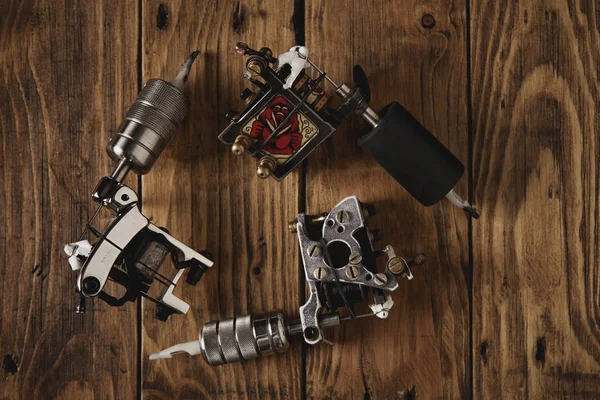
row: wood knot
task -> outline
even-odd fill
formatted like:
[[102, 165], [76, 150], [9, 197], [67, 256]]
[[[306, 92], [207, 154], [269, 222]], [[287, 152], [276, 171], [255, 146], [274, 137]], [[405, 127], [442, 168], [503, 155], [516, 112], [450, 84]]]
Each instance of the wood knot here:
[[232, 25], [234, 33], [235, 32], [239, 32], [244, 23], [244, 17], [243, 10], [239, 1], [234, 12], [233, 13], [233, 20]]
[[163, 30], [166, 26], [168, 22], [169, 14], [167, 8], [164, 4], [160, 4], [158, 9], [157, 16], [157, 27], [159, 30]]
[[421, 22], [422, 26], [427, 29], [430, 29], [434, 27], [436, 23], [436, 21], [433, 15], [429, 14], [424, 14], [422, 17]]
[[10, 355], [5, 355], [4, 360], [4, 369], [5, 377], [16, 374], [18, 371], [18, 364], [16, 360]]
[[542, 336], [537, 339], [536, 344], [536, 348], [535, 357], [536, 361], [541, 363], [543, 367], [544, 363], [545, 365], [546, 355], [546, 341], [545, 336]]
[[490, 344], [488, 340], [484, 340], [481, 344], [479, 353], [484, 364], [487, 365], [489, 358], [489, 352]]
[[404, 399], [407, 400], [416, 400], [418, 397], [418, 395], [415, 384], [410, 389], [405, 392], [404, 393]]

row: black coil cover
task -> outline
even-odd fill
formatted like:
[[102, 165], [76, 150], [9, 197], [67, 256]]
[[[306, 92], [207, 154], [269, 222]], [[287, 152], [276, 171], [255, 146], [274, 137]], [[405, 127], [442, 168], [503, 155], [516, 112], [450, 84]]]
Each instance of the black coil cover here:
[[404, 108], [396, 101], [386, 106], [380, 113], [381, 119], [379, 123], [371, 132], [359, 139], [359, 144], [396, 180], [414, 197], [425, 206], [431, 206], [443, 198], [456, 184], [464, 172], [464, 166], [459, 160]]

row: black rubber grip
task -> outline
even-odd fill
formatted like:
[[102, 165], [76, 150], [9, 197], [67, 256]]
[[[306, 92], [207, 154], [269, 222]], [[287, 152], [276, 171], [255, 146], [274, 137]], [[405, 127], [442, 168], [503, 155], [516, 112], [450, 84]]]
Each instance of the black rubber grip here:
[[378, 125], [371, 132], [359, 139], [358, 143], [396, 180], [414, 197], [425, 206], [431, 206], [443, 198], [456, 184], [464, 172], [464, 165], [420, 123], [405, 109], [396, 101], [386, 106], [380, 113], [381, 119]]

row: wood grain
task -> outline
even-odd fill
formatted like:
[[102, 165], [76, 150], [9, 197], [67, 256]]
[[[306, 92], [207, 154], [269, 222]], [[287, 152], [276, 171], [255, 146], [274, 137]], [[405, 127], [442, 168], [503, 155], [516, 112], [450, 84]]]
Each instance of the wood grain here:
[[136, 313], [133, 304], [118, 311], [101, 303], [89, 304], [86, 315], [74, 314], [75, 280], [62, 249], [64, 244], [75, 240], [93, 210], [91, 192], [103, 173], [108, 173], [112, 165], [104, 151], [104, 146], [119, 124], [126, 106], [134, 99], [137, 87], [136, 51], [138, 18], [136, 2], [128, 1], [115, 4], [88, 1], [64, 2], [48, 1], [4, 2], [0, 16], [0, 170], [0, 225], [0, 290], [2, 294], [0, 348], [4, 369], [0, 382], [0, 397], [8, 399], [89, 398], [134, 398], [136, 389]]
[[474, 277], [473, 283], [474, 381], [474, 398], [600, 398], [600, 278], [598, 266], [599, 161], [600, 91], [598, 76], [600, 61], [600, 9], [597, 1], [530, 1], [503, 3], [472, 1], [472, 92], [474, 135], [473, 145], [475, 202], [481, 205], [482, 217], [473, 227]]
[[[280, 184], [272, 180], [260, 181], [256, 175], [256, 163], [249, 157], [235, 158], [228, 147], [219, 143], [217, 137], [225, 125], [224, 114], [232, 107], [240, 109], [244, 105], [238, 95], [244, 87], [242, 76], [245, 59], [234, 52], [237, 41], [246, 41], [253, 47], [272, 46], [274, 50], [287, 49], [295, 41], [291, 21], [293, 5], [274, 1], [213, 2], [209, 1], [151, 1], [143, 3], [143, 79], [173, 73], [190, 51], [197, 49], [201, 51], [190, 77], [191, 111], [186, 124], [150, 174], [143, 178], [144, 210], [160, 224], [168, 227], [173, 235], [197, 249], [207, 249], [214, 255], [215, 267], [207, 272], [197, 287], [183, 287], [182, 298], [190, 301], [192, 308], [186, 317], [176, 316], [164, 324], [153, 319], [153, 305], [144, 308], [143, 357], [167, 346], [195, 339], [202, 324], [216, 319], [280, 309], [292, 316], [300, 303], [299, 262], [296, 237], [287, 232], [287, 222], [295, 217], [299, 209], [300, 172], [295, 172]], [[301, 346], [295, 346], [289, 353], [243, 364], [209, 367], [199, 355], [193, 359], [182, 355], [169, 360], [144, 361], [143, 384], [145, 398], [299, 398], [301, 394]], [[167, 23], [160, 30], [154, 22], [161, 3], [163, 15], [168, 14]]]
[[[370, 227], [380, 229], [384, 237], [378, 245], [392, 244], [398, 253], [410, 256], [422, 252], [427, 253], [428, 263], [415, 272], [415, 279], [410, 282], [402, 281], [393, 297], [396, 303], [388, 320], [364, 320], [352, 322], [329, 334], [334, 346], [323, 345], [307, 350], [307, 394], [309, 398], [371, 398], [376, 399], [405, 398], [466, 398], [470, 395], [469, 314], [468, 282], [469, 270], [467, 219], [462, 212], [443, 202], [431, 208], [424, 208], [411, 198], [377, 163], [362, 152], [356, 141], [367, 128], [357, 129], [357, 120], [343, 126], [307, 160], [307, 208], [310, 213], [327, 211], [345, 196], [356, 194], [362, 201], [376, 204], [378, 215], [369, 221]], [[337, 7], [326, 1], [306, 0], [306, 43], [311, 52], [310, 57], [337, 82], [352, 84], [351, 70], [354, 64], [361, 64], [370, 78], [373, 108], [378, 110], [393, 100], [399, 101], [464, 162], [468, 161], [466, 25], [465, 1], [407, 1], [400, 4], [386, 1], [356, 2], [350, 7]], [[431, 29], [422, 26], [422, 17], [428, 14], [437, 21]], [[457, 189], [466, 196], [468, 183], [465, 176]]]
[[[596, 0], [527, 0], [504, 2], [453, 0], [345, 2], [317, 0], [277, 1], [142, 0], [114, 2], [29, 0], [3, 2], [0, 17], [0, 221], [0, 356], [3, 366], [0, 378], [0, 399], [175, 398], [420, 398], [600, 398], [600, 279], [598, 254], [600, 201], [600, 8]], [[238, 40], [257, 48], [270, 46], [276, 55], [305, 40], [312, 59], [336, 81], [351, 84], [351, 66], [361, 64], [369, 76], [375, 110], [397, 99], [462, 160], [473, 164], [472, 192], [482, 218], [473, 222], [471, 250], [468, 223], [463, 213], [445, 202], [424, 209], [355, 144], [366, 127], [357, 119], [347, 122], [307, 160], [306, 169], [293, 172], [283, 183], [258, 181], [252, 157], [235, 158], [217, 139], [229, 108], [241, 108], [243, 58], [232, 50]], [[85, 315], [74, 314], [74, 278], [62, 250], [63, 244], [76, 238], [94, 208], [90, 195], [99, 178], [114, 166], [103, 149], [143, 82], [152, 77], [170, 78], [190, 51], [202, 51], [190, 78], [191, 112], [186, 123], [141, 185], [143, 212], [192, 248], [211, 250], [216, 264], [196, 287], [184, 285], [177, 292], [193, 306], [188, 316], [174, 316], [166, 323], [155, 321], [153, 304], [143, 304], [141, 317], [133, 304], [116, 310], [96, 300]], [[149, 362], [146, 355], [173, 344], [194, 339], [204, 322], [241, 314], [279, 309], [295, 317], [304, 297], [296, 237], [285, 229], [300, 209], [320, 214], [351, 194], [376, 205], [379, 213], [368, 222], [384, 234], [380, 246], [390, 243], [402, 256], [425, 252], [429, 261], [393, 294], [396, 303], [388, 320], [359, 320], [326, 333], [333, 346], [304, 347], [297, 340], [289, 353], [248, 363], [212, 368], [199, 356]], [[457, 188], [465, 196], [469, 189], [466, 175]], [[473, 134], [469, 155], [469, 125]]]

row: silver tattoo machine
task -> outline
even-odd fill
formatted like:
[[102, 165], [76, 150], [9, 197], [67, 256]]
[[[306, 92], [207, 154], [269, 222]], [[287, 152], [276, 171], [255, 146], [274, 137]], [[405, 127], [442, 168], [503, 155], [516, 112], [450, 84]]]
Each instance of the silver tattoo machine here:
[[[190, 306], [172, 293], [187, 268], [187, 282], [195, 285], [207, 269], [213, 265], [208, 253], [198, 253], [170, 235], [166, 229], [155, 226], [141, 212], [136, 192], [122, 182], [130, 170], [142, 176], [150, 171], [188, 113], [189, 105], [184, 89], [191, 67], [198, 54], [196, 50], [183, 64], [175, 79], [170, 82], [159, 79], [149, 79], [126, 114], [125, 119], [107, 145], [107, 153], [118, 164], [110, 176], [102, 178], [91, 196], [99, 205], [77, 241], [66, 245], [64, 249], [69, 257], [69, 264], [77, 274], [76, 292], [80, 293], [76, 311], [80, 313], [85, 312], [85, 299], [97, 297], [112, 306], [119, 306], [143, 296], [157, 304], [156, 318], [164, 321], [172, 314], [186, 314]], [[109, 222], [102, 231], [92, 225], [101, 210], [108, 210], [110, 214]], [[110, 279], [124, 288], [124, 294], [117, 297], [106, 292], [105, 285]], [[169, 254], [176, 270], [175, 277], [168, 278], [160, 268]], [[150, 289], [155, 282], [163, 286], [156, 296]], [[94, 243], [83, 239], [87, 234], [93, 237]]]
[[[354, 195], [343, 200], [328, 213], [315, 216], [300, 214], [296, 220], [290, 223], [290, 230], [298, 235], [306, 281], [309, 289], [308, 301], [299, 309], [300, 319], [288, 322], [281, 312], [273, 312], [262, 315], [246, 315], [208, 323], [202, 327], [198, 340], [176, 345], [149, 356], [150, 360], [170, 357], [176, 353], [201, 354], [206, 362], [213, 366], [240, 361], [256, 359], [269, 354], [286, 352], [289, 348], [291, 335], [301, 335], [308, 344], [315, 345], [323, 340], [323, 329], [338, 325], [343, 321], [364, 317], [375, 316], [383, 319], [387, 318], [394, 303], [389, 293], [398, 288], [397, 277], [412, 279], [411, 267], [423, 263], [426, 258], [422, 254], [410, 261], [396, 255], [393, 248], [388, 245], [382, 250], [375, 250], [373, 243], [379, 236], [378, 230], [368, 230], [364, 217], [375, 214], [374, 207], [360, 202]], [[383, 258], [385, 262], [377, 262]]]
[[[236, 51], [246, 57], [244, 78], [254, 85], [254, 90], [247, 88], [239, 95], [245, 102], [245, 108], [240, 112], [230, 112], [226, 117], [230, 122], [218, 137], [223, 143], [231, 146], [232, 152], [236, 155], [248, 153], [258, 161], [257, 175], [262, 179], [271, 177], [280, 182], [341, 125], [343, 121], [352, 115], [360, 115], [369, 125], [370, 131], [358, 140], [359, 145], [417, 200], [425, 206], [431, 206], [445, 197], [453, 204], [462, 209], [471, 217], [478, 218], [478, 214], [468, 201], [461, 198], [454, 189], [464, 172], [464, 165], [415, 118], [397, 102], [391, 102], [378, 113], [370, 107], [370, 86], [364, 70], [358, 65], [353, 68], [354, 88], [335, 82], [308, 57], [308, 49], [303, 46], [294, 46], [287, 52], [275, 58], [271, 49], [264, 47], [257, 51], [240, 42], [236, 46]], [[325, 89], [325, 81], [333, 88], [329, 91]], [[309, 73], [310, 68], [313, 72], [313, 77]]]

